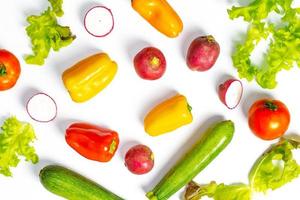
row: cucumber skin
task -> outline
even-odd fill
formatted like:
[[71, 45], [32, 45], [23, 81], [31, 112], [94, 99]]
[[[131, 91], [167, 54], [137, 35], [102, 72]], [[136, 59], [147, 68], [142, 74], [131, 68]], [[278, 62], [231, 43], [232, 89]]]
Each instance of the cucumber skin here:
[[206, 131], [203, 136], [193, 147], [176, 165], [172, 168], [154, 188], [145, 195], [151, 200], [166, 200], [189, 182], [199, 173], [215, 158], [222, 152], [231, 141], [233, 137], [234, 131], [234, 125], [232, 121], [223, 121], [216, 124]]
[[42, 169], [39, 174], [40, 180], [42, 184], [46, 189], [55, 194], [70, 200], [124, 200], [103, 187], [92, 181], [84, 177], [77, 173], [63, 167], [55, 165], [49, 165]]

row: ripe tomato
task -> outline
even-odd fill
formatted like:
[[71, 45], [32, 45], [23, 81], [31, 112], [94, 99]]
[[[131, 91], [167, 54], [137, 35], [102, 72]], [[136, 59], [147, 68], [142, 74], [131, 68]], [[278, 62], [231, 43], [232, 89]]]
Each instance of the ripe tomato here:
[[272, 140], [278, 138], [284, 134], [288, 128], [290, 121], [290, 114], [288, 108], [281, 101], [269, 99], [262, 99], [255, 102], [251, 107], [248, 114], [248, 123], [250, 128], [254, 134], [261, 138], [265, 140]]
[[13, 87], [16, 83], [20, 75], [21, 70], [19, 61], [18, 60], [13, 54], [8, 51], [1, 49], [0, 50], [0, 91], [8, 90], [9, 89]]

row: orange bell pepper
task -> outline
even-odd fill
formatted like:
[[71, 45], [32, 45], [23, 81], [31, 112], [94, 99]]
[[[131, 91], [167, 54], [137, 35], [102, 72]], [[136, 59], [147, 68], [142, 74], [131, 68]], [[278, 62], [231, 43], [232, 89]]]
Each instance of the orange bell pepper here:
[[182, 31], [183, 27], [183, 23], [178, 15], [174, 10], [168, 3], [166, 0], [133, 0], [131, 1], [133, 9], [135, 10], [145, 19], [155, 28], [160, 32], [171, 38], [177, 37]]

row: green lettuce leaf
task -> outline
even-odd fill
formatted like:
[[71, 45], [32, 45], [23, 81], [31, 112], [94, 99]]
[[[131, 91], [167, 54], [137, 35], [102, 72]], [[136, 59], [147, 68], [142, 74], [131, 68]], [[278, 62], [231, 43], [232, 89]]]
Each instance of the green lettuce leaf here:
[[30, 161], [34, 164], [38, 162], [38, 157], [35, 151], [34, 147], [31, 146], [31, 143], [36, 139], [33, 127], [28, 123], [21, 122], [15, 117], [11, 117], [6, 119], [4, 123], [1, 128], [0, 137], [0, 174], [7, 176], [12, 176], [10, 169], [12, 167], [16, 167], [20, 160], [20, 156], [24, 156], [26, 161]]
[[300, 175], [300, 166], [293, 157], [292, 150], [300, 147], [299, 143], [292, 140], [284, 139], [277, 144], [273, 146], [265, 153], [259, 158], [251, 170], [249, 176], [249, 180], [251, 188], [255, 191], [260, 192], [267, 192], [268, 189], [274, 190], [282, 186], [296, 178]]
[[[245, 21], [249, 22], [250, 26], [248, 30], [246, 39], [244, 43], [236, 45], [236, 50], [232, 56], [233, 64], [237, 68], [240, 78], [245, 78], [249, 81], [255, 79], [260, 86], [264, 88], [272, 89], [277, 86], [276, 75], [282, 70], [289, 70], [296, 64], [300, 67], [300, 21], [299, 16], [298, 16], [300, 8], [292, 8], [293, 0], [256, 0], [247, 6], [239, 7], [234, 7], [230, 10], [228, 10], [229, 16], [232, 19], [243, 17]], [[255, 48], [261, 40], [267, 38], [271, 39], [270, 45], [265, 57], [265, 61], [261, 66], [257, 66], [252, 63], [250, 57]], [[281, 22], [280, 26], [266, 21], [271, 12], [275, 12], [281, 15]]]
[[32, 45], [33, 55], [29, 55], [24, 58], [27, 64], [43, 65], [45, 60], [48, 56], [51, 49], [58, 52], [62, 48], [67, 46], [71, 44], [76, 37], [72, 33], [68, 26], [63, 26], [59, 25], [57, 20], [57, 16], [59, 17], [63, 15], [62, 5], [64, 0], [49, 0], [51, 7], [50, 7], [40, 15], [38, 16], [33, 15], [28, 17], [26, 21], [30, 24], [26, 28], [27, 35], [30, 37]]
[[53, 10], [58, 17], [60, 17], [64, 15], [64, 12], [62, 8], [63, 0], [47, 0], [50, 2], [51, 6], [53, 9]]
[[209, 197], [215, 200], [250, 200], [251, 198], [251, 190], [249, 186], [244, 184], [234, 184], [232, 185], [218, 184], [215, 182], [211, 182], [210, 184], [206, 185], [198, 185], [198, 184], [194, 182], [190, 182], [186, 190], [185, 196], [185, 200], [199, 200], [203, 197]]

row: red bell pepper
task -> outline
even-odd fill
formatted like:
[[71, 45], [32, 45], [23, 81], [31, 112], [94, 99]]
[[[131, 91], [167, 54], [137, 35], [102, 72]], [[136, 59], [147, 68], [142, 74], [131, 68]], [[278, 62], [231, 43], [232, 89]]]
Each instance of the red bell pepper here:
[[107, 162], [111, 160], [115, 153], [117, 149], [119, 144], [119, 140], [118, 133], [114, 131], [94, 125], [86, 123], [74, 123], [67, 128], [65, 138], [67, 143], [76, 151], [81, 155], [86, 158], [92, 160], [103, 162]]

